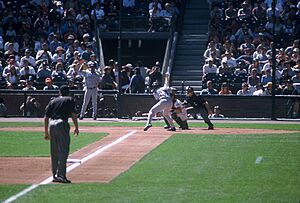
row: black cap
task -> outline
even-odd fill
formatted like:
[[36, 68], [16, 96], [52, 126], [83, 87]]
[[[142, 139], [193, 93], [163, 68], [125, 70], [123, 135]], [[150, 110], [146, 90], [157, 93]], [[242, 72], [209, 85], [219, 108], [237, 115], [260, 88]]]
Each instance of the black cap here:
[[194, 91], [193, 87], [189, 86], [187, 86], [186, 89], [187, 92], [191, 92]]
[[62, 96], [66, 96], [69, 95], [69, 87], [66, 85], [62, 85], [60, 88], [60, 92]]

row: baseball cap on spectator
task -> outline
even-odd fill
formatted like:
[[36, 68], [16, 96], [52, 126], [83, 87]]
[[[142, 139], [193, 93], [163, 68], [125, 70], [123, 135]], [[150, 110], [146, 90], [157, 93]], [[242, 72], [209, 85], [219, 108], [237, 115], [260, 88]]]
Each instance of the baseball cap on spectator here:
[[272, 87], [272, 82], [269, 82], [265, 85], [264, 86], [265, 88], [270, 87]]
[[299, 48], [295, 48], [294, 47], [293, 52], [295, 52], [299, 53]]
[[68, 35], [67, 39], [70, 40], [74, 40], [76, 38], [72, 35]]
[[27, 49], [25, 49], [25, 53], [30, 53], [30, 51], [27, 47]]
[[64, 48], [62, 46], [58, 46], [56, 49], [56, 52], [60, 51], [64, 51]]
[[213, 62], [213, 58], [210, 57], [205, 60], [207, 62]]
[[91, 57], [95, 57], [96, 56], [95, 53], [93, 53], [89, 56]]
[[290, 79], [288, 79], [287, 82], [287, 84], [293, 84], [293, 81]]
[[89, 38], [90, 37], [88, 33], [85, 33], [83, 36], [83, 38]]
[[79, 51], [74, 51], [74, 55], [79, 55], [80, 56], [81, 55]]
[[133, 67], [133, 65], [129, 63], [125, 65], [124, 68], [128, 68], [132, 69]]
[[52, 79], [48, 77], [45, 79], [45, 83], [52, 83]]

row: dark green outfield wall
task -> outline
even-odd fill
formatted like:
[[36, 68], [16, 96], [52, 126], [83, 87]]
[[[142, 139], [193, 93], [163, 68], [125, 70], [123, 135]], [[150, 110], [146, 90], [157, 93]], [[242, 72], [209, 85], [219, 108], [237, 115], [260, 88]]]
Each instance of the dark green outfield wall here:
[[[272, 102], [271, 97], [265, 96], [221, 96], [204, 96], [212, 107], [216, 105], [220, 106], [224, 115], [230, 118], [271, 118], [271, 108]], [[137, 111], [144, 113], [148, 112], [150, 108], [155, 102], [155, 101], [152, 95], [122, 95], [120, 102], [120, 112], [122, 117], [133, 117]], [[4, 98], [4, 102], [8, 109], [8, 116], [22, 116], [22, 113], [19, 108], [24, 101], [25, 97], [23, 92], [15, 93], [0, 92], [0, 98]], [[118, 109], [116, 96], [112, 95], [105, 95], [103, 100], [98, 102], [99, 110], [99, 117], [113, 116], [116, 114], [115, 109]], [[292, 98], [288, 97], [276, 96], [276, 117], [283, 118], [287, 118], [287, 111], [290, 106], [286, 104]], [[55, 92], [50, 94], [43, 92], [36, 92], [27, 95], [31, 95], [39, 101], [41, 105], [41, 112], [40, 116], [43, 116], [43, 112], [45, 107], [51, 98], [58, 94]], [[81, 106], [83, 97], [83, 92], [80, 91], [75, 93], [75, 99], [78, 110]], [[179, 99], [184, 99], [184, 95], [178, 95]], [[300, 100], [300, 96], [296, 99]]]

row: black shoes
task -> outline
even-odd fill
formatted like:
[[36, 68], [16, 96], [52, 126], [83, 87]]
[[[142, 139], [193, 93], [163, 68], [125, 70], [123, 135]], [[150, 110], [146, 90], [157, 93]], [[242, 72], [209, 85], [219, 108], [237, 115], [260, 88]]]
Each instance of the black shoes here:
[[97, 118], [95, 117], [93, 117], [93, 120], [97, 120]]
[[79, 120], [83, 120], [83, 116], [81, 116], [80, 115]]
[[148, 125], [144, 127], [144, 131], [146, 131], [151, 127], [153, 126], [150, 124], [148, 124]]
[[176, 131], [176, 128], [174, 127], [170, 127], [170, 128], [166, 130], [168, 131]]
[[214, 130], [214, 126], [212, 125], [211, 124], [208, 128], [208, 130]]
[[166, 125], [165, 124], [164, 129], [167, 129], [171, 127], [167, 125]]
[[51, 182], [60, 183], [65, 183], [68, 184], [72, 182], [65, 177], [61, 177], [57, 176], [58, 177], [53, 177], [53, 181]]

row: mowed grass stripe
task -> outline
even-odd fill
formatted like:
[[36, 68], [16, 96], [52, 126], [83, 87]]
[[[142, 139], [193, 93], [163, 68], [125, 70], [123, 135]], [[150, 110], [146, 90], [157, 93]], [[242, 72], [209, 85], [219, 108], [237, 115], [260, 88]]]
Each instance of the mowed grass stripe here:
[[[300, 144], [296, 134], [266, 135], [265, 139], [256, 139], [254, 134], [252, 139], [244, 139], [244, 135], [235, 136], [236, 142], [232, 142], [229, 137], [214, 135], [184, 135], [176, 134], [145, 157], [131, 169], [109, 184], [85, 184], [61, 185], [50, 185], [41, 187], [22, 198], [19, 202], [140, 202], [298, 202], [300, 195], [300, 177], [299, 170], [300, 164], [299, 160]], [[259, 164], [253, 163], [257, 156], [263, 156], [264, 160]], [[295, 140], [291, 143], [281, 142], [291, 137]], [[228, 138], [228, 142], [220, 141]], [[273, 142], [268, 142], [269, 138]]]
[[[11, 131], [0, 131], [0, 156], [2, 157], [6, 156], [6, 157], [10, 156], [31, 157], [41, 157], [50, 156], [50, 142], [45, 140], [43, 136], [44, 136], [43, 132], [27, 132], [15, 131], [17, 132]], [[74, 137], [71, 133], [71, 137], [70, 154], [76, 151], [89, 144], [99, 140], [108, 133], [81, 133], [78, 137]]]

